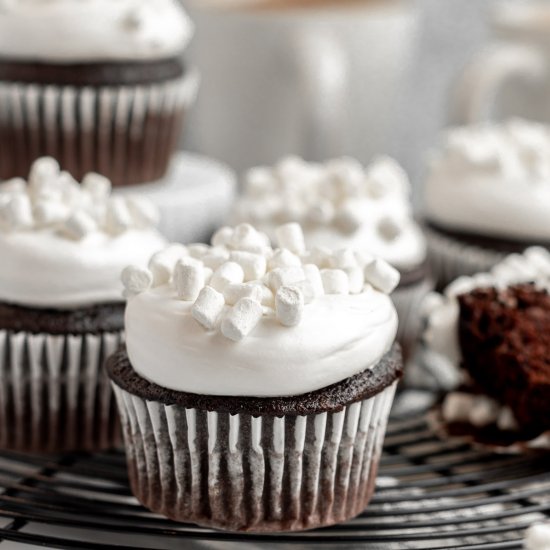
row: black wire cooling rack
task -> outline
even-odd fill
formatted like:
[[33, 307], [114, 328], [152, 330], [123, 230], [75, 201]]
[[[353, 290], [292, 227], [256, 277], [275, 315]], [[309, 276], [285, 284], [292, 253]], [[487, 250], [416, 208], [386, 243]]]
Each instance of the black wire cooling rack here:
[[521, 548], [524, 531], [530, 524], [550, 517], [550, 487], [549, 456], [544, 454], [518, 455], [499, 454], [471, 446], [463, 440], [441, 439], [430, 428], [423, 414], [405, 418], [393, 418], [388, 429], [376, 495], [364, 515], [346, 524], [311, 532], [273, 536], [226, 533], [171, 522], [146, 511], [133, 498], [128, 487], [123, 454], [115, 452], [91, 455], [79, 454], [48, 458], [8, 453], [0, 453], [0, 548], [34, 545], [50, 548], [75, 549], [91, 549], [118, 548], [123, 550], [211, 549], [270, 548], [274, 546], [288, 548], [315, 548], [422, 549], [426, 548], [501, 549]]

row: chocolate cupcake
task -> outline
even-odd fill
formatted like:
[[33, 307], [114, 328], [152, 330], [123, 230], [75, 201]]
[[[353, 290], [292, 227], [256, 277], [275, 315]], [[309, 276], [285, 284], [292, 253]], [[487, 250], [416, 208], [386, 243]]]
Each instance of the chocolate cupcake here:
[[450, 130], [441, 149], [434, 153], [425, 189], [425, 210], [428, 240], [433, 269], [441, 289], [458, 277], [487, 271], [509, 254], [520, 253], [528, 247], [535, 245], [550, 249], [550, 228], [548, 221], [550, 214], [550, 130], [542, 125], [517, 119], [501, 124], [464, 127]]
[[45, 2], [41, 0], [26, 0], [22, 2], [4, 2], [0, 8], [0, 179], [26, 176], [34, 159], [46, 155], [54, 156], [78, 180], [91, 170], [105, 175], [116, 185], [134, 184], [162, 178], [177, 144], [184, 117], [195, 96], [198, 78], [196, 72], [185, 67], [181, 57], [192, 33], [192, 25], [177, 0], [56, 0]]
[[[384, 258], [401, 272], [400, 284], [392, 295], [400, 320], [398, 340], [406, 351], [417, 334], [419, 317], [417, 312], [420, 301], [433, 287], [427, 264], [427, 245], [421, 229], [414, 221], [409, 199], [410, 187], [407, 176], [398, 164], [390, 158], [380, 157], [365, 169], [361, 164], [350, 158], [335, 159], [322, 164], [306, 163], [298, 158], [290, 157], [282, 160], [272, 168], [260, 167], [250, 170], [245, 178], [243, 195], [235, 206], [233, 222], [250, 222], [274, 239], [277, 225], [292, 221], [302, 224], [307, 245], [315, 254], [323, 255], [325, 248], [336, 250], [355, 249], [364, 260], [372, 256]], [[351, 267], [343, 257], [326, 263], [325, 267]]]
[[97, 174], [88, 174], [80, 185], [51, 158], [41, 158], [33, 164], [28, 182], [17, 179], [0, 184], [0, 374], [0, 448], [36, 452], [58, 452], [68, 450], [96, 450], [109, 447], [120, 441], [120, 427], [108, 379], [103, 370], [104, 359], [121, 344], [123, 332], [123, 287], [119, 279], [121, 269], [130, 262], [145, 266], [150, 255], [166, 244], [154, 227], [156, 212], [144, 199], [110, 197], [110, 181]]
[[550, 295], [550, 252], [537, 246], [526, 250], [523, 255], [509, 255], [488, 273], [458, 279], [446, 289], [444, 296], [436, 296], [427, 310], [427, 326], [424, 334], [425, 358], [428, 368], [455, 371], [454, 383], [449, 385], [450, 392], [445, 399], [442, 410], [444, 420], [450, 424], [474, 428], [478, 435], [501, 442], [533, 438], [550, 429]]
[[126, 346], [107, 361], [121, 415], [132, 491], [145, 506], [174, 520], [236, 531], [294, 531], [330, 525], [354, 517], [365, 508], [372, 494], [388, 415], [402, 366], [399, 348], [394, 342], [398, 318], [388, 294], [398, 282], [398, 272], [382, 260], [375, 260], [358, 283], [342, 269], [320, 269], [311, 259], [304, 264], [296, 253], [305, 249], [299, 225], [281, 227], [278, 251], [270, 248], [267, 237], [245, 223], [233, 229], [227, 227], [214, 236], [212, 247], [170, 248], [151, 259], [150, 270], [132, 269], [125, 271], [129, 298], [126, 311]]

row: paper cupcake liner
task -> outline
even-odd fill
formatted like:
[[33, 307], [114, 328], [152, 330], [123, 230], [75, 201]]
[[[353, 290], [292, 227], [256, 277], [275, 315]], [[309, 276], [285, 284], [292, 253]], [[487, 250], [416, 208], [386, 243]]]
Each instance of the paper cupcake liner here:
[[439, 289], [443, 288], [460, 276], [486, 272], [506, 257], [506, 253], [471, 245], [446, 236], [426, 227], [426, 233], [431, 267]]
[[160, 179], [166, 171], [171, 157], [176, 148], [185, 114], [195, 98], [198, 86], [198, 73], [192, 70], [180, 79], [149, 85], [88, 87], [61, 86], [0, 82], [0, 178], [5, 179], [16, 176], [26, 177], [33, 161], [40, 156], [48, 155], [58, 159], [62, 167], [78, 179], [90, 171], [99, 172], [110, 178], [114, 185], [127, 185]]
[[236, 531], [287, 531], [309, 529], [344, 521], [363, 511], [372, 495], [388, 417], [395, 391], [395, 383], [375, 396], [348, 406], [339, 412], [300, 416], [269, 417], [209, 412], [144, 400], [113, 384], [121, 416], [132, 490], [140, 502], [149, 509], [175, 520]]
[[34, 334], [23, 332], [14, 333], [0, 330], [0, 448], [20, 451], [39, 452], [59, 452], [71, 450], [84, 450], [91, 451], [109, 448], [121, 442], [120, 424], [115, 402], [108, 378], [103, 367], [106, 358], [118, 348], [122, 340], [122, 332], [99, 334], [67, 335]]
[[420, 308], [422, 301], [426, 295], [434, 289], [434, 281], [430, 275], [418, 283], [397, 288], [392, 294], [391, 297], [398, 314], [399, 322], [397, 337], [397, 341], [401, 344], [405, 359], [409, 357], [413, 346], [416, 341], [422, 326], [422, 319], [420, 313]]

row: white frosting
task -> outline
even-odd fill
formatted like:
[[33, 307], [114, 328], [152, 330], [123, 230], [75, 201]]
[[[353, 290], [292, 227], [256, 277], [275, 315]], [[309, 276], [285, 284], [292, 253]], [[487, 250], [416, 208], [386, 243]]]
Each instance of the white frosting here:
[[300, 159], [289, 156], [272, 168], [263, 167], [252, 169], [247, 175], [243, 195], [236, 205], [233, 217], [235, 222], [250, 222], [273, 238], [275, 226], [288, 221], [295, 221], [303, 225], [307, 247], [324, 246], [334, 249], [351, 248], [380, 257], [404, 271], [419, 266], [426, 259], [426, 243], [421, 230], [414, 221], [409, 199], [410, 187], [406, 174], [394, 161], [386, 157], [377, 158], [366, 170], [357, 161], [347, 158], [335, 159], [324, 164], [306, 163]]
[[28, 184], [23, 180], [13, 180], [0, 184], [0, 256], [2, 263], [0, 274], [0, 300], [28, 307], [68, 309], [123, 300], [123, 287], [119, 279], [121, 270], [129, 263], [146, 266], [151, 255], [165, 246], [166, 241], [154, 228], [157, 210], [147, 200], [132, 198], [115, 198], [110, 196], [110, 182], [103, 177], [93, 174], [86, 177], [80, 186], [68, 174], [60, 172], [57, 163], [51, 158], [37, 160], [32, 169]]
[[[550, 289], [550, 253], [545, 249], [538, 247], [533, 247], [526, 250], [522, 255], [514, 254], [508, 256], [488, 273], [483, 273], [468, 277], [461, 277], [446, 288], [443, 295], [433, 293], [424, 301], [424, 314], [426, 326], [423, 335], [423, 340], [426, 347], [424, 359], [458, 372], [462, 359], [458, 338], [459, 306], [457, 297], [462, 294], [470, 292], [476, 288], [491, 287], [502, 288], [519, 283], [534, 282], [539, 287]], [[460, 381], [460, 377], [456, 376], [456, 386]]]
[[550, 240], [550, 129], [542, 125], [516, 119], [500, 125], [487, 125], [456, 128], [449, 131], [441, 149], [434, 154], [425, 187], [425, 209], [427, 218], [445, 228], [496, 237], [521, 240]]
[[179, 55], [186, 47], [193, 33], [193, 26], [178, 0], [0, 0], [0, 53], [2, 57], [26, 60], [59, 62], [127, 60], [144, 60], [165, 58]]
[[[393, 278], [393, 268], [379, 260], [366, 266], [362, 284], [353, 290], [351, 285], [329, 285], [327, 274], [351, 279], [364, 270], [357, 264], [348, 270], [319, 271], [306, 251], [299, 257], [287, 249], [275, 251], [265, 244], [265, 236], [245, 224], [234, 229], [222, 228], [213, 238], [214, 246], [171, 246], [150, 261], [151, 276], [138, 269], [126, 270], [125, 281], [128, 289], [132, 286], [134, 295], [129, 298], [126, 313], [126, 344], [131, 365], [143, 377], [165, 388], [199, 394], [245, 396], [277, 396], [298, 395], [326, 387], [375, 365], [392, 346], [397, 331], [397, 314], [389, 296], [369, 283], [367, 277], [374, 265], [392, 269], [392, 273], [379, 269], [378, 274], [385, 274], [385, 282]], [[243, 275], [248, 288], [230, 280]], [[296, 235], [295, 231], [283, 232], [279, 235]], [[145, 281], [150, 287], [136, 290]], [[228, 318], [233, 323], [228, 330]]]

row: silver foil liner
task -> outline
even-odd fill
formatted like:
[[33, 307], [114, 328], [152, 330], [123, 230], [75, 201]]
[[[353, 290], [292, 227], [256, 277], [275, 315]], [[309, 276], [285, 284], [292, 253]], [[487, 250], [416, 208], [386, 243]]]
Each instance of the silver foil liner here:
[[149, 509], [175, 520], [235, 531], [288, 531], [308, 529], [341, 522], [362, 513], [372, 495], [387, 422], [396, 387], [396, 382], [371, 398], [351, 404], [339, 412], [299, 416], [268, 417], [211, 412], [148, 401], [129, 393], [113, 383], [122, 421], [131, 487], [138, 500]]
[[59, 452], [71, 450], [82, 450], [91, 451], [110, 448], [121, 443], [120, 424], [113, 395], [104, 366], [105, 359], [119, 347], [122, 341], [122, 332], [79, 335], [66, 335], [34, 334], [23, 332], [16, 333], [0, 330], [0, 448], [28, 452]]
[[425, 231], [428, 243], [430, 263], [438, 288], [443, 288], [460, 276], [486, 272], [506, 257], [506, 253], [464, 243], [457, 239], [453, 239], [427, 227]]
[[392, 293], [391, 298], [396, 309], [399, 321], [397, 337], [397, 341], [401, 344], [405, 360], [409, 357], [420, 332], [422, 325], [422, 319], [420, 314], [422, 301], [434, 288], [434, 281], [432, 277], [428, 276], [418, 283], [399, 287]]
[[27, 175], [31, 164], [36, 158], [46, 155], [56, 158], [63, 168], [79, 180], [86, 172], [95, 171], [109, 177], [116, 186], [157, 180], [163, 176], [179, 139], [184, 116], [196, 97], [199, 81], [197, 70], [191, 70], [181, 78], [165, 82], [146, 85], [85, 87], [29, 84], [0, 81], [0, 178]]

